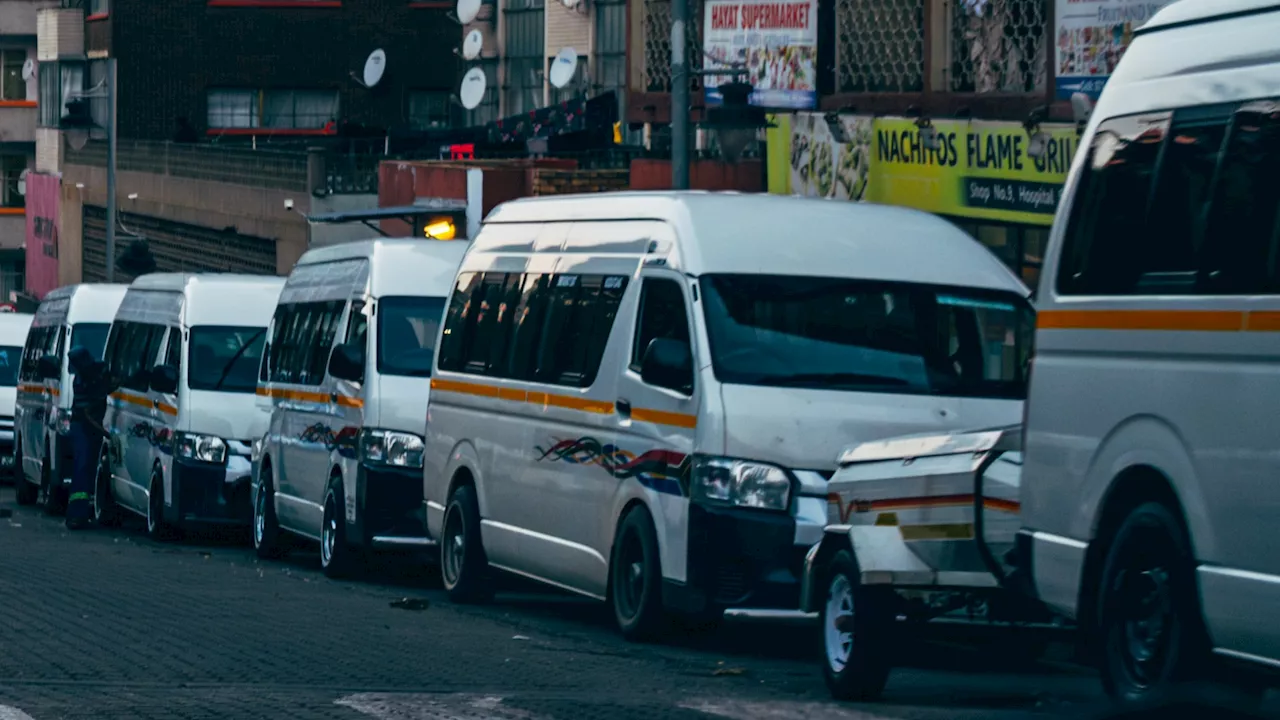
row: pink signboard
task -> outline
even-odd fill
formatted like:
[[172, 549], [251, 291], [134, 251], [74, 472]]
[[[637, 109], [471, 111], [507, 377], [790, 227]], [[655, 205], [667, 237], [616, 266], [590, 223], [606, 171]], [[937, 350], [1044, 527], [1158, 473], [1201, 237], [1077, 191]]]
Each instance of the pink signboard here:
[[26, 291], [39, 299], [59, 285], [58, 270], [58, 246], [61, 179], [57, 176], [31, 172], [26, 179]]

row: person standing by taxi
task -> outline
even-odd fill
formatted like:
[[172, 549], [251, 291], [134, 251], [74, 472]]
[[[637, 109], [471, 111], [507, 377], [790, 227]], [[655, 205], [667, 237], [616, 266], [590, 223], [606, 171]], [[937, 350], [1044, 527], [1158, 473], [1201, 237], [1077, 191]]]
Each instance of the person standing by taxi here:
[[92, 513], [91, 498], [102, 440], [106, 435], [102, 424], [105, 415], [107, 398], [113, 389], [103, 363], [94, 359], [93, 354], [83, 347], [74, 347], [68, 357], [70, 369], [74, 373], [70, 431], [73, 459], [72, 479], [66, 515], [67, 529], [78, 530], [87, 526]]

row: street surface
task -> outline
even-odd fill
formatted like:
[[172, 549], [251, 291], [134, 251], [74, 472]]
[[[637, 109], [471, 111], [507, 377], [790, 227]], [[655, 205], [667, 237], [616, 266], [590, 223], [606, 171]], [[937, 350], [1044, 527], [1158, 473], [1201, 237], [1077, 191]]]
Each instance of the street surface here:
[[805, 626], [734, 622], [711, 634], [677, 637], [662, 645], [629, 645], [614, 632], [605, 606], [540, 590], [515, 587], [484, 608], [450, 605], [431, 572], [410, 562], [387, 560], [358, 580], [335, 582], [320, 575], [314, 549], [297, 550], [281, 561], [260, 562], [248, 546], [206, 537], [189, 538], [186, 544], [157, 544], [145, 538], [140, 520], [116, 529], [68, 533], [60, 520], [14, 504], [11, 487], [0, 487], [0, 528], [0, 720], [76, 718], [311, 718], [409, 720], [616, 720], [659, 718], [677, 720], [834, 720], [1104, 717], [1097, 678], [1063, 664], [1000, 661], [1001, 653], [944, 643], [912, 650], [915, 667], [895, 670], [882, 703], [844, 706], [830, 701], [814, 660], [814, 630]]

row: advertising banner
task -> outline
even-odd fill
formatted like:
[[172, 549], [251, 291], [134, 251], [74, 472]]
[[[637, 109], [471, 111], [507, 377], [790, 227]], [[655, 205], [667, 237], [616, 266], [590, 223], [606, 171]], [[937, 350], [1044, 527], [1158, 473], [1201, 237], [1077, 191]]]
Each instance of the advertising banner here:
[[774, 116], [768, 135], [770, 193], [869, 201], [919, 209], [941, 215], [1023, 224], [1050, 225], [1078, 142], [1077, 129], [1071, 125], [1043, 125], [1040, 130], [1048, 137], [1044, 152], [1036, 159], [1028, 154], [1030, 138], [1020, 123], [948, 120], [932, 121], [938, 137], [935, 149], [925, 149], [914, 120], [849, 115], [835, 118], [835, 129], [821, 112]]
[[755, 86], [750, 102], [757, 106], [784, 109], [811, 109], [816, 107], [817, 15], [817, 0], [706, 0], [703, 27], [703, 47], [707, 55], [704, 61], [707, 70], [730, 67], [745, 68], [749, 73], [746, 77], [710, 76], [706, 78], [706, 98], [708, 103], [717, 104], [723, 100], [717, 89], [721, 84], [741, 79]]
[[1056, 90], [1059, 99], [1069, 99], [1074, 92], [1082, 92], [1096, 99], [1132, 40], [1134, 31], [1141, 27], [1153, 14], [1174, 0], [1056, 0], [1055, 10], [1057, 34], [1056, 49]]
[[1050, 225], [1079, 139], [1074, 125], [1041, 126], [1048, 139], [1044, 154], [1034, 159], [1028, 153], [1029, 134], [1018, 122], [932, 121], [938, 136], [938, 148], [927, 151], [920, 142], [920, 131], [912, 119], [877, 119], [874, 125], [871, 192], [867, 199], [885, 204], [912, 207], [939, 214], [1016, 223]]
[[58, 268], [59, 216], [60, 211], [61, 181], [58, 176], [32, 172], [26, 177], [26, 193], [25, 276], [26, 292], [39, 299], [59, 285]]

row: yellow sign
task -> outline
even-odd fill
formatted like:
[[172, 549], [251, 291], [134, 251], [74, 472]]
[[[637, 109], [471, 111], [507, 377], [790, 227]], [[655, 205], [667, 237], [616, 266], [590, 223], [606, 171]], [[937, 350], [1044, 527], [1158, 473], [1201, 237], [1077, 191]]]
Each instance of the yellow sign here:
[[1033, 158], [1028, 152], [1031, 139], [1019, 123], [952, 121], [932, 121], [937, 137], [933, 148], [926, 148], [920, 138], [920, 130], [913, 120], [878, 119], [874, 122], [869, 199], [875, 202], [910, 207], [944, 215], [1031, 224], [1050, 225], [1078, 142], [1074, 125], [1042, 128], [1046, 140], [1042, 153]]
[[941, 215], [1037, 225], [1050, 225], [1077, 145], [1077, 131], [1073, 125], [1043, 125], [1044, 150], [1033, 158], [1030, 153], [1031, 138], [1019, 122], [933, 120], [936, 139], [932, 147], [926, 149], [914, 120], [845, 116], [825, 116], [819, 112], [774, 116], [774, 126], [768, 130], [769, 192], [865, 201], [916, 208]]

